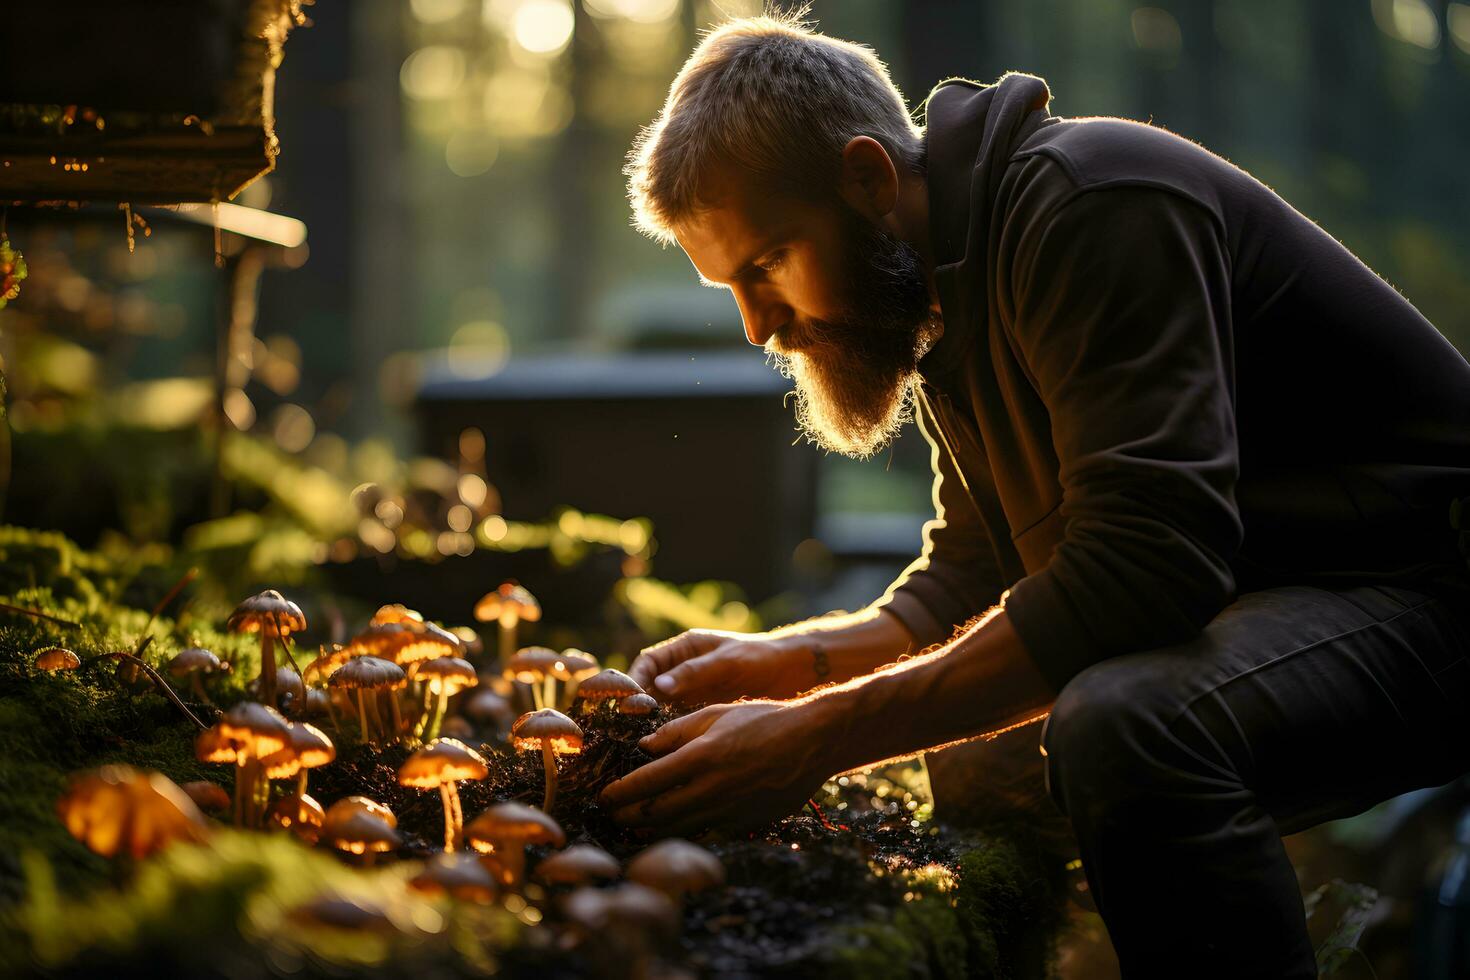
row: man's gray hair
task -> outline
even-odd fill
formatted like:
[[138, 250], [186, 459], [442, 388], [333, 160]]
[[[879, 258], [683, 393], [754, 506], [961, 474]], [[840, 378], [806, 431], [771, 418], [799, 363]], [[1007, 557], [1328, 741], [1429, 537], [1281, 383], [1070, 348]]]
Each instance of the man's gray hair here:
[[625, 171], [636, 228], [667, 246], [678, 226], [708, 202], [701, 198], [701, 181], [714, 166], [732, 166], [760, 192], [792, 194], [820, 201], [836, 195], [842, 148], [855, 136], [866, 135], [880, 142], [900, 170], [919, 171], [923, 131], [911, 119], [905, 101], [871, 48], [816, 33], [793, 12], [730, 20], [707, 33], [683, 66], [656, 121], [643, 129], [633, 145]]

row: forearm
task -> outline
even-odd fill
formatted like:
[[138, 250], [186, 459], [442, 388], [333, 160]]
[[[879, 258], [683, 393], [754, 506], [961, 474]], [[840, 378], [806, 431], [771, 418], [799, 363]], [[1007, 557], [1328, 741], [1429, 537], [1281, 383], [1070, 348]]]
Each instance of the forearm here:
[[828, 748], [827, 765], [835, 774], [1008, 728], [1046, 713], [1055, 694], [1033, 665], [1003, 609], [998, 608], [956, 640], [934, 652], [812, 694], [791, 704]]
[[869, 607], [858, 612], [819, 617], [771, 630], [765, 635], [771, 640], [795, 652], [801, 670], [811, 672], [808, 687], [849, 680], [869, 673], [914, 651], [913, 637], [898, 618], [875, 607]]

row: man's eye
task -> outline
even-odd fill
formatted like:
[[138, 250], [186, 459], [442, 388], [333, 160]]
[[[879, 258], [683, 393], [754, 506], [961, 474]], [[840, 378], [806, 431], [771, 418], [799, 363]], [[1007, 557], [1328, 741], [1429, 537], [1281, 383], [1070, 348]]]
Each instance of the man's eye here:
[[786, 257], [785, 250], [770, 254], [758, 267], [767, 272], [771, 272], [778, 268], [783, 264]]

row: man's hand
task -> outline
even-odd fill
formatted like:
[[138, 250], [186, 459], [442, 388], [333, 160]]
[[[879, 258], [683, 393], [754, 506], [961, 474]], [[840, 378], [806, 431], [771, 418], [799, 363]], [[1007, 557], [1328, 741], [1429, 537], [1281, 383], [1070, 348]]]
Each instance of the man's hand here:
[[762, 635], [710, 630], [692, 630], [642, 651], [629, 669], [630, 677], [663, 700], [691, 704], [733, 701], [743, 697], [782, 699], [793, 697], [823, 682], [825, 654], [796, 638], [777, 640]]
[[811, 715], [781, 702], [755, 701], [714, 705], [669, 722], [640, 742], [641, 748], [660, 757], [605, 787], [600, 798], [616, 822], [631, 827], [647, 828], [662, 834], [691, 835], [705, 829], [750, 830], [797, 811], [827, 777], [824, 740], [811, 726]]

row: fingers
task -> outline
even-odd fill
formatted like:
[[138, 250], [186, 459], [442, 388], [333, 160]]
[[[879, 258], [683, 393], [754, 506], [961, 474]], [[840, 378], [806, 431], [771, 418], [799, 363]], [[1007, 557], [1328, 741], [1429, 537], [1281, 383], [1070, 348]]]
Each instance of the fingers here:
[[708, 810], [714, 809], [720, 800], [715, 798], [719, 781], [711, 775], [707, 775], [686, 785], [615, 809], [611, 815], [614, 822], [629, 828], [646, 827], [672, 828], [685, 826], [691, 818], [700, 818]]
[[657, 676], [689, 658], [703, 654], [718, 644], [718, 638], [695, 632], [688, 632], [667, 640], [663, 641], [644, 650], [637, 656], [629, 669], [629, 674], [641, 687], [648, 688]]
[[670, 721], [639, 741], [640, 748], [652, 755], [663, 756], [680, 748], [704, 733], [728, 706], [724, 705], [714, 705]]
[[686, 752], [667, 755], [646, 764], [623, 777], [605, 786], [598, 798], [605, 807], [623, 807], [691, 781], [705, 771], [699, 762]]
[[656, 691], [665, 697], [688, 702], [725, 700], [750, 692], [730, 690], [738, 670], [738, 663], [728, 652], [713, 652], [685, 660], [657, 676], [653, 683]]

